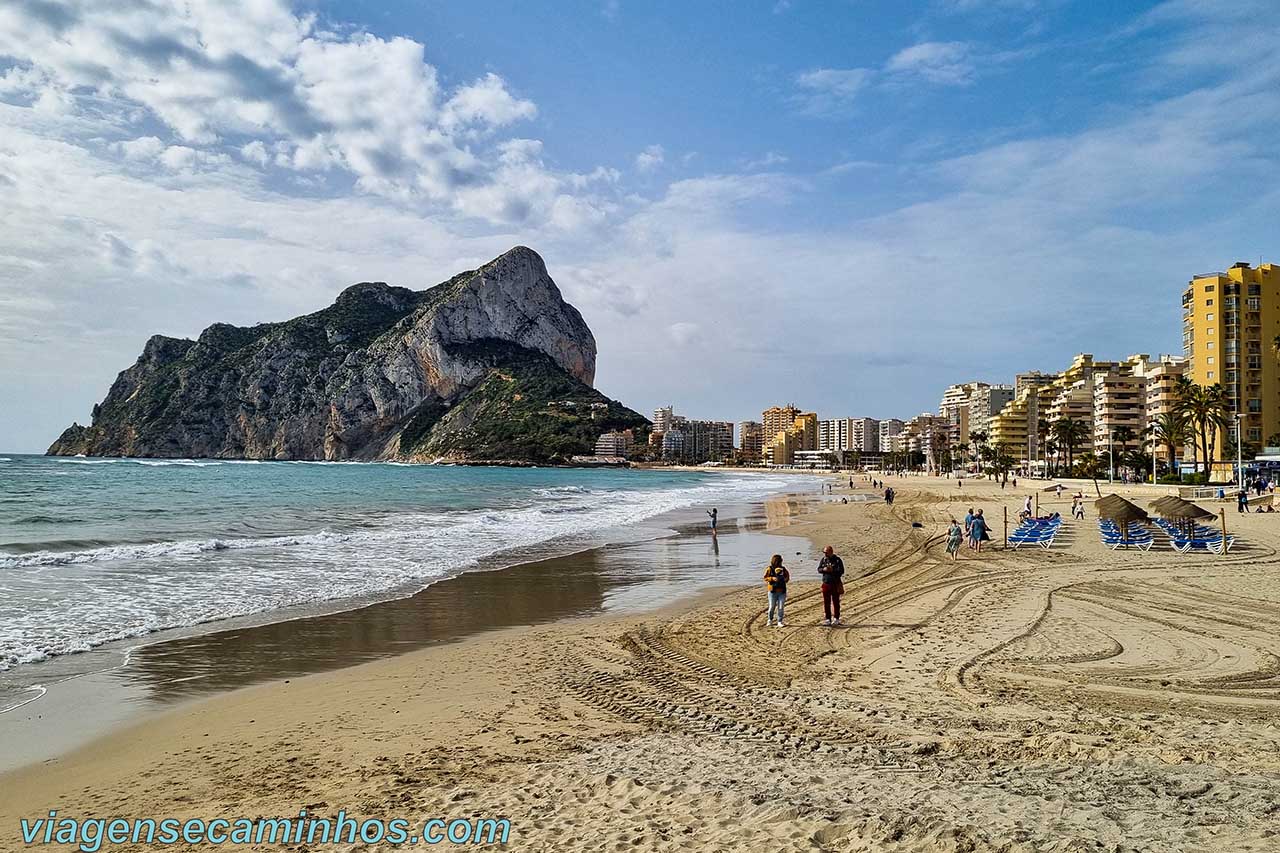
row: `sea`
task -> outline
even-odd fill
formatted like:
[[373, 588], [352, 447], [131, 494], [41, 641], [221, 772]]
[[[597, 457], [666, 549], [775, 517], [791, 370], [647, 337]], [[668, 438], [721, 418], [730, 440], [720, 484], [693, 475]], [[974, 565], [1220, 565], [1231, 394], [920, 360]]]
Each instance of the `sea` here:
[[611, 469], [510, 468], [404, 464], [82, 458], [0, 454], [0, 687], [21, 688], [25, 669], [106, 646], [118, 647], [184, 629], [250, 618], [263, 622], [413, 595], [441, 579], [659, 534], [651, 520], [681, 508], [750, 503], [799, 486], [798, 478], [773, 474]]

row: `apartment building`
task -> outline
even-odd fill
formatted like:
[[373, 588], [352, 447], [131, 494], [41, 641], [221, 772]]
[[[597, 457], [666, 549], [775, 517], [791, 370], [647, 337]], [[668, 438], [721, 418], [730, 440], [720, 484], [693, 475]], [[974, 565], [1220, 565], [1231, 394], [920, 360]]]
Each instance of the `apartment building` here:
[[896, 442], [904, 427], [904, 423], [901, 419], [892, 418], [888, 419], [881, 419], [878, 424], [878, 439], [879, 448], [882, 453], [890, 453], [897, 449]]
[[764, 441], [763, 424], [759, 422], [749, 421], [743, 421], [738, 424], [738, 442], [739, 456], [743, 461], [752, 463], [761, 461]]
[[818, 451], [847, 451], [861, 448], [857, 446], [855, 435], [855, 425], [858, 419], [850, 418], [819, 420], [818, 429]]
[[875, 418], [852, 418], [852, 449], [863, 453], [874, 453], [880, 451], [879, 437], [880, 421]]
[[704, 462], [721, 462], [730, 460], [733, 455], [734, 426], [732, 422], [688, 419], [684, 428], [684, 459], [689, 464], [700, 464]]
[[766, 445], [776, 436], [778, 432], [790, 429], [801, 412], [797, 407], [791, 404], [784, 406], [773, 406], [762, 413], [763, 434]]
[[630, 456], [633, 444], [633, 433], [630, 429], [622, 431], [612, 431], [601, 434], [598, 439], [594, 449], [594, 455], [601, 457], [613, 457], [626, 458]]
[[1224, 272], [1195, 275], [1182, 292], [1184, 354], [1186, 358], [1186, 374], [1193, 383], [1203, 386], [1221, 385], [1233, 413], [1242, 415], [1243, 441], [1260, 446], [1280, 431], [1280, 370], [1271, 345], [1280, 331], [1280, 267], [1269, 263], [1255, 268], [1241, 261]]
[[972, 433], [979, 432], [989, 435], [990, 419], [1001, 411], [1014, 398], [1014, 387], [1010, 385], [991, 385], [984, 383], [977, 383], [968, 400], [968, 434], [964, 437], [963, 442], [968, 442]]
[[946, 425], [949, 443], [955, 447], [968, 443], [971, 429], [972, 414], [970, 408], [970, 401], [979, 388], [989, 387], [987, 383], [970, 382], [948, 386], [945, 390], [939, 405], [938, 413]]
[[[772, 438], [768, 438], [768, 422], [766, 421], [766, 435], [763, 455], [766, 463], [777, 465], [793, 465], [796, 451], [818, 451], [819, 431], [819, 420], [816, 413], [797, 413], [790, 425], [775, 432]], [[764, 414], [768, 417], [771, 413], [767, 410]]]
[[[1172, 414], [1176, 409], [1178, 401], [1177, 386], [1186, 369], [1186, 359], [1179, 356], [1161, 355], [1157, 360], [1151, 363], [1147, 370], [1147, 381], [1144, 429], [1152, 424], [1163, 415]], [[1168, 445], [1159, 442], [1154, 436], [1148, 436], [1149, 452], [1162, 459], [1168, 459]], [[1175, 459], [1183, 455], [1184, 448], [1177, 446], [1174, 450]]]

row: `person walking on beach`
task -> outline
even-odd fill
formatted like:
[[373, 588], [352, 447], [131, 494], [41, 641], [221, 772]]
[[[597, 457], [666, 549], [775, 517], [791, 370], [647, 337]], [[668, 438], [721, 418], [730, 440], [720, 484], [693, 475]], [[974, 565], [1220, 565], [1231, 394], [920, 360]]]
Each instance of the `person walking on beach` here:
[[975, 514], [973, 508], [969, 508], [963, 520], [963, 534], [967, 539], [970, 535], [973, 519]]
[[1248, 493], [1246, 489], [1242, 488], [1238, 491], [1237, 500], [1238, 513], [1244, 513], [1248, 512]]
[[946, 544], [946, 551], [950, 555], [953, 562], [958, 559], [958, 552], [964, 535], [964, 531], [959, 522], [953, 516], [948, 533]]
[[990, 539], [987, 530], [987, 525], [983, 516], [983, 512], [980, 508], [976, 513], [971, 523], [970, 530], [970, 537], [971, 545], [977, 553], [981, 553], [982, 542]]
[[[771, 627], [784, 628], [784, 610], [789, 572], [783, 564], [783, 558], [778, 554], [774, 554], [771, 559], [770, 563], [764, 574], [764, 579], [768, 588], [768, 625]], [[776, 609], [776, 626], [773, 620]]]
[[840, 625], [840, 598], [843, 593], [842, 577], [844, 573], [844, 567], [842, 559], [834, 553], [833, 547], [829, 545], [824, 548], [824, 555], [819, 564], [818, 571], [822, 578], [822, 583], [821, 587], [825, 619], [824, 624], [834, 626]]
[[709, 523], [712, 536], [717, 537], [718, 509], [713, 507], [711, 510], [707, 511], [710, 521]]
[[1073, 503], [1071, 509], [1071, 513], [1073, 518], [1081, 520], [1084, 518], [1084, 509], [1083, 502], [1080, 495], [1075, 495], [1073, 498]]

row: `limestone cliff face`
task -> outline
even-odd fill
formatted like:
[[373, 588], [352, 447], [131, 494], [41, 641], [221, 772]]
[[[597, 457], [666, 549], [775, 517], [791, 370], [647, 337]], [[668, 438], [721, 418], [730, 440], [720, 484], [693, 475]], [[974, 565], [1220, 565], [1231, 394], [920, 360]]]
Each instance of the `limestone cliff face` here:
[[[644, 420], [592, 390], [597, 344], [578, 311], [565, 302], [540, 257], [529, 248], [516, 247], [475, 271], [464, 272], [426, 292], [377, 283], [360, 283], [345, 290], [330, 308], [285, 322], [244, 328], [215, 323], [193, 341], [156, 336], [149, 340], [137, 362], [120, 374], [88, 426], [73, 425], [49, 448], [49, 454], [332, 460], [424, 457], [433, 445], [448, 446], [452, 457], [469, 458], [466, 437], [434, 435], [451, 408], [498, 371], [555, 376], [556, 381], [534, 383], [560, 394], [578, 395], [600, 423], [575, 425], [585, 438], [570, 443], [575, 451], [589, 433], [605, 427], [611, 411], [632, 426]], [[491, 417], [504, 417], [500, 405]], [[501, 442], [488, 452], [501, 452]]]

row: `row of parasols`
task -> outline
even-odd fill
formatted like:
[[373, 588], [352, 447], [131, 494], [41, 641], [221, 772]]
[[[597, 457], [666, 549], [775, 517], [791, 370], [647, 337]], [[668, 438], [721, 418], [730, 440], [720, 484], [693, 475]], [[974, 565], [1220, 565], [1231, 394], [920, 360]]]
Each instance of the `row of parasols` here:
[[[1218, 518], [1217, 514], [1183, 498], [1169, 495], [1157, 499], [1150, 504], [1152, 511], [1158, 516], [1186, 530], [1189, 534], [1193, 532], [1197, 521], [1206, 518]], [[1111, 494], [1098, 499], [1094, 503], [1100, 518], [1116, 521], [1123, 532], [1130, 524], [1150, 521], [1150, 514], [1138, 505], [1116, 494]]]

